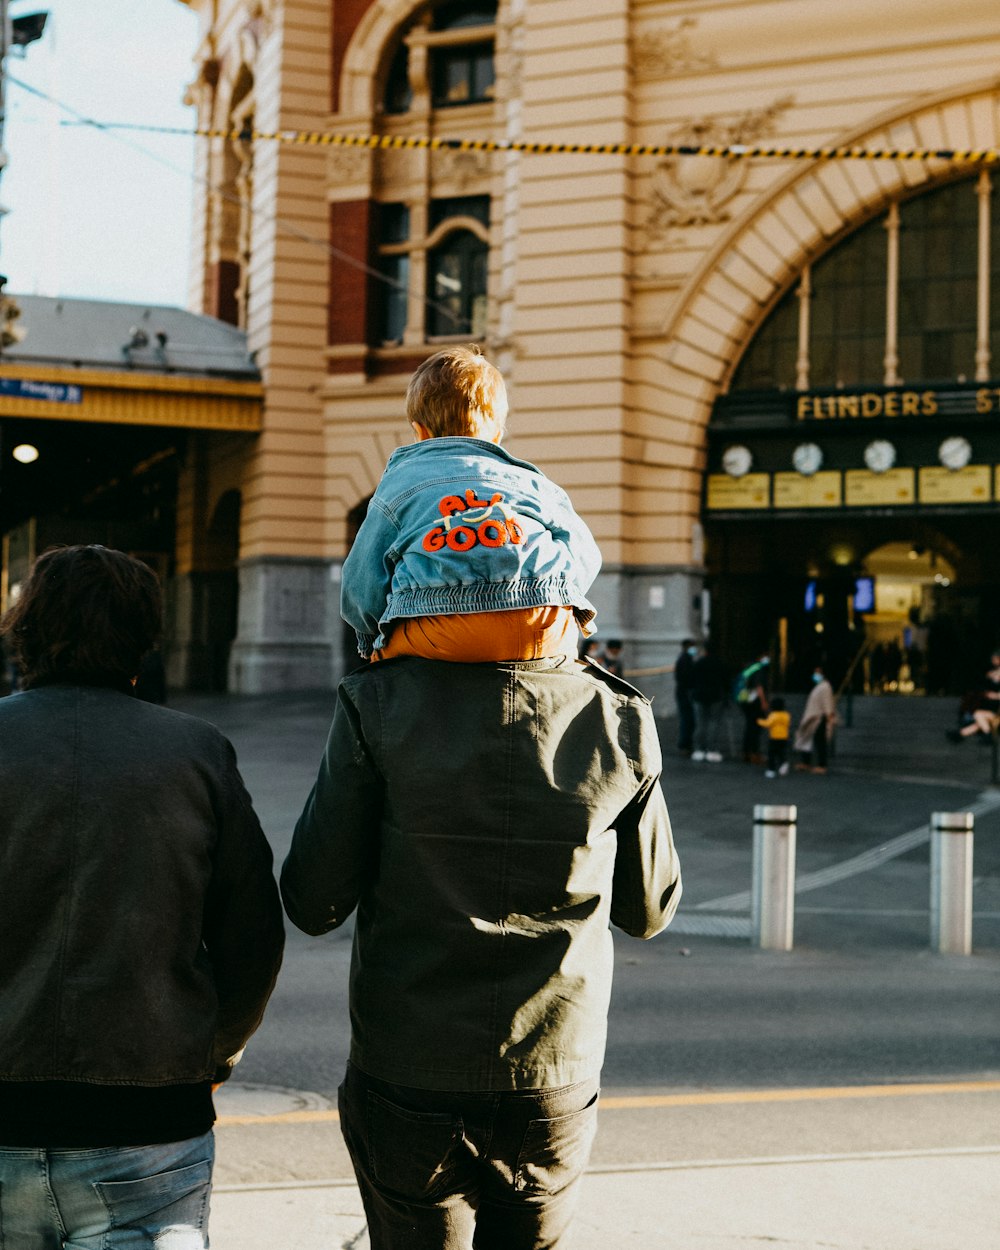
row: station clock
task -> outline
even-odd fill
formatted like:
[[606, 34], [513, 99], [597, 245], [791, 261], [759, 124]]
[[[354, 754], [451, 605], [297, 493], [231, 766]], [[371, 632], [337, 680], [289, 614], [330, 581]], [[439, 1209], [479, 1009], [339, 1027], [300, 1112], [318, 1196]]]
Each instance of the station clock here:
[[816, 473], [822, 466], [824, 457], [821, 449], [816, 443], [806, 442], [795, 447], [792, 457], [794, 467], [801, 475], [810, 476]]
[[722, 466], [725, 472], [731, 477], [738, 478], [748, 473], [753, 463], [753, 455], [749, 448], [740, 444], [733, 444], [724, 450], [722, 456]]
[[885, 439], [876, 439], [869, 443], [864, 450], [864, 461], [869, 470], [874, 473], [884, 473], [891, 469], [896, 461], [896, 448], [891, 442]]
[[949, 469], [956, 470], [966, 467], [970, 462], [972, 455], [972, 449], [968, 440], [960, 436], [952, 436], [943, 440], [938, 449], [939, 460], [943, 466]]

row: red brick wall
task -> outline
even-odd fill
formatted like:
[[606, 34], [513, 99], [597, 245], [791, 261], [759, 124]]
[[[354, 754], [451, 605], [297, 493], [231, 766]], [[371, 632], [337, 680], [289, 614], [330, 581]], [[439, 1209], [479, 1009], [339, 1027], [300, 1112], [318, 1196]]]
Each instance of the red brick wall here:
[[[363, 344], [368, 342], [370, 321], [370, 278], [363, 266], [370, 265], [373, 206], [370, 200], [333, 202], [330, 206], [330, 243], [338, 252], [330, 258], [330, 295], [328, 325], [328, 343], [333, 344]], [[355, 260], [357, 264], [346, 263], [340, 254], [345, 254]]]
[[236, 299], [236, 291], [240, 275], [238, 263], [230, 260], [223, 260], [207, 266], [204, 302], [204, 313], [234, 325], [238, 325], [238, 307]]
[[333, 8], [332, 53], [332, 90], [331, 111], [335, 112], [339, 110], [339, 99], [340, 77], [344, 56], [349, 42], [361, 19], [374, 0], [332, 0]]

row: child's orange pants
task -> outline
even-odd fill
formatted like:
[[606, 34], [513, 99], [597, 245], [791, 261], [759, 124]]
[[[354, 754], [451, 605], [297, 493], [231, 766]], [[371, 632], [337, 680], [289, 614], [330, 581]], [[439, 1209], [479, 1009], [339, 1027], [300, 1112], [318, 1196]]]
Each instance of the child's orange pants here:
[[401, 619], [393, 623], [387, 645], [373, 655], [373, 661], [403, 655], [465, 663], [527, 660], [564, 655], [575, 659], [577, 655], [579, 630], [572, 608], [556, 606], [539, 607], [467, 614], [442, 615]]

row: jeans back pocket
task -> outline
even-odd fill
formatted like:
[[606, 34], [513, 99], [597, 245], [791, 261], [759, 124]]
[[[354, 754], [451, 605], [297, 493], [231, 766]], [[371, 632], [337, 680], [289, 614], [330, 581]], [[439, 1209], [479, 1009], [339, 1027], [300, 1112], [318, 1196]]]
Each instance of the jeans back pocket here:
[[[206, 1161], [136, 1179], [96, 1183], [94, 1187], [108, 1213], [112, 1236], [108, 1244], [112, 1247], [125, 1247], [154, 1241], [171, 1250], [202, 1250], [205, 1244], [204, 1232], [211, 1188], [212, 1162]], [[127, 1231], [139, 1234], [136, 1240], [121, 1236]]]
[[598, 1093], [582, 1110], [556, 1118], [531, 1120], [527, 1125], [518, 1158], [514, 1181], [515, 1189], [527, 1195], [555, 1194], [577, 1179], [588, 1163], [596, 1131]]
[[463, 1137], [463, 1122], [452, 1114], [411, 1110], [402, 1107], [369, 1090], [367, 1101], [367, 1128], [369, 1159], [373, 1178], [388, 1191], [409, 1200], [425, 1200], [439, 1197], [449, 1190], [457, 1173]]

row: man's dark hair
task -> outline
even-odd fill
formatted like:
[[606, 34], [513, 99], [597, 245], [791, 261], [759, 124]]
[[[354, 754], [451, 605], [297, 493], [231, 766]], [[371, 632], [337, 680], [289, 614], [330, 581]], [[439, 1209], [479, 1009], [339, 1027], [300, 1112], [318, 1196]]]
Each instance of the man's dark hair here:
[[50, 548], [37, 559], [19, 597], [0, 622], [0, 632], [20, 670], [24, 689], [60, 681], [119, 686], [126, 685], [138, 674], [141, 659], [158, 640], [162, 625], [162, 598], [157, 576], [146, 564], [122, 552], [95, 545]]

